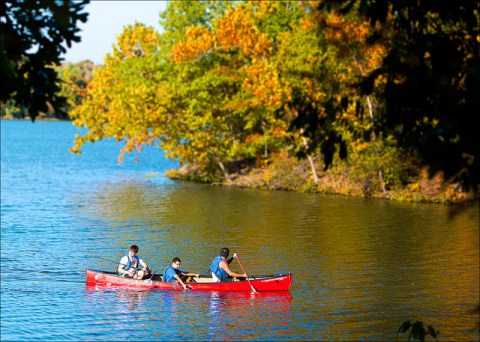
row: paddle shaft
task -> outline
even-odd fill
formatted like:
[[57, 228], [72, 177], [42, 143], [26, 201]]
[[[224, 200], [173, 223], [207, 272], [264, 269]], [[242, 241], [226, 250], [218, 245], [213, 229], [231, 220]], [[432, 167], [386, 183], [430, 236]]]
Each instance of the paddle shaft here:
[[249, 279], [249, 278], [242, 265], [239, 260], [238, 256], [235, 256], [235, 257], [241, 268], [243, 272], [244, 273], [246, 274], [246, 278], [251, 288], [254, 293], [259, 293], [254, 287], [250, 280]]
[[96, 256], [98, 257], [95, 258], [110, 262], [111, 263], [117, 264], [117, 265], [119, 264], [124, 266], [126, 265], [117, 261], [115, 261], [101, 257]]

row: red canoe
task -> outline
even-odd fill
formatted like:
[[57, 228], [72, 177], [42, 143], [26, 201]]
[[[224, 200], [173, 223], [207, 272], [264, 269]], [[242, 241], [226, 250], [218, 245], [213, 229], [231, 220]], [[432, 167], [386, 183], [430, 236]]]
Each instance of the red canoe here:
[[[259, 293], [266, 291], [288, 291], [292, 284], [293, 278], [291, 273], [286, 274], [265, 275], [257, 276], [249, 276], [250, 282], [246, 280], [242, 280], [229, 282], [213, 282], [211, 277], [201, 276], [200, 278], [194, 277], [189, 278], [186, 284], [190, 290], [199, 291], [236, 292], [252, 292], [252, 287]], [[125, 287], [143, 289], [154, 289], [183, 291], [182, 286], [178, 284], [163, 282], [160, 275], [154, 275], [152, 279], [138, 280], [129, 278], [119, 277], [116, 272], [111, 272], [86, 269], [86, 282], [88, 286], [115, 287]]]

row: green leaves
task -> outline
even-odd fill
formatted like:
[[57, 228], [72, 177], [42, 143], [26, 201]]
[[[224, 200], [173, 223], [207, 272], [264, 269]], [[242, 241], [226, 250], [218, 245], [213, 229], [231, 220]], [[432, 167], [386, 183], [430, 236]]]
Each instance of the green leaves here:
[[79, 153], [82, 145], [88, 141], [95, 141], [107, 137], [125, 141], [119, 160], [121, 161], [124, 153], [136, 150], [140, 152], [143, 144], [154, 144], [165, 131], [167, 120], [162, 120], [166, 112], [166, 104], [170, 102], [168, 84], [162, 80], [162, 71], [156, 68], [155, 59], [158, 50], [159, 40], [158, 34], [150, 27], [136, 23], [124, 30], [123, 34], [118, 37], [118, 46], [114, 48], [113, 54], [105, 56], [105, 65], [98, 70], [87, 90], [86, 97], [82, 104], [74, 109], [71, 114], [76, 126], [86, 126], [89, 130], [85, 136], [76, 138], [75, 145], [70, 151]]
[[[478, 105], [478, 37], [472, 29], [478, 26], [478, 9], [462, 20], [450, 4], [442, 9], [430, 4], [415, 14], [401, 4], [380, 7], [367, 1], [354, 2], [345, 0], [332, 2], [205, 1], [187, 2], [172, 1], [160, 16], [164, 30], [161, 35], [137, 23], [126, 29], [86, 90], [86, 101], [72, 112], [76, 124], [90, 129], [85, 137], [79, 137], [73, 150], [78, 152], [84, 142], [110, 137], [126, 141], [122, 153], [141, 149], [143, 144], [159, 144], [169, 157], [178, 158], [180, 162], [195, 164], [213, 180], [229, 179], [228, 162], [251, 158], [263, 163], [268, 156], [286, 154], [307, 158], [315, 181], [317, 169], [334, 166], [337, 158], [345, 160], [356, 180], [377, 175], [383, 193], [394, 187], [404, 185], [411, 175], [403, 160], [403, 153], [412, 149], [431, 165], [431, 170], [441, 170], [467, 185], [478, 186], [479, 160], [476, 135], [478, 117], [472, 114]], [[411, 33], [400, 19], [410, 19], [414, 22]], [[465, 2], [466, 8], [458, 11], [472, 10], [474, 5]], [[442, 48], [446, 46], [447, 58], [443, 61]], [[391, 13], [392, 6], [398, 9], [399, 13]], [[377, 192], [375, 187], [364, 194]], [[373, 21], [363, 18], [365, 12]]]

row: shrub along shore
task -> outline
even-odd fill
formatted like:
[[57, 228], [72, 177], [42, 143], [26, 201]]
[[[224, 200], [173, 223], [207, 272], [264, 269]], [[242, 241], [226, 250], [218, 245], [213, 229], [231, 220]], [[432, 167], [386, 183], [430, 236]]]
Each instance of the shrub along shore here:
[[446, 183], [441, 173], [429, 176], [426, 168], [419, 170], [418, 174], [407, 184], [395, 186], [384, 186], [377, 175], [360, 175], [345, 163], [336, 165], [326, 171], [319, 171], [319, 181], [314, 183], [307, 161], [297, 159], [293, 157], [285, 157], [273, 161], [262, 167], [245, 164], [240, 164], [230, 175], [230, 181], [219, 179], [213, 179], [199, 168], [191, 164], [187, 164], [178, 169], [170, 170], [166, 172], [167, 177], [177, 180], [192, 181], [215, 185], [264, 190], [282, 190], [309, 193], [333, 194], [360, 197], [381, 198], [395, 201], [408, 202], [438, 203], [459, 205], [464, 204], [473, 204], [479, 200], [478, 194], [463, 191], [459, 183]]

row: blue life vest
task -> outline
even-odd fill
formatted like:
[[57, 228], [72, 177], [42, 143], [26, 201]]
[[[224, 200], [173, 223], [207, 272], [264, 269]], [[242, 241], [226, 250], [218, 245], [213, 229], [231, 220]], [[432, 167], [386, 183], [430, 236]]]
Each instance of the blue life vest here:
[[210, 271], [211, 271], [222, 281], [226, 280], [228, 277], [228, 273], [219, 266], [219, 263], [223, 260], [224, 260], [221, 256], [217, 256], [212, 262], [210, 266]]
[[[125, 271], [126, 270], [129, 270], [132, 264], [135, 264], [135, 261], [130, 259], [129, 255], [127, 255], [127, 262], [124, 266]], [[138, 269], [139, 264], [139, 260], [140, 258], [136, 255], [135, 254], [134, 258], [136, 261], [136, 267], [134, 268]]]

